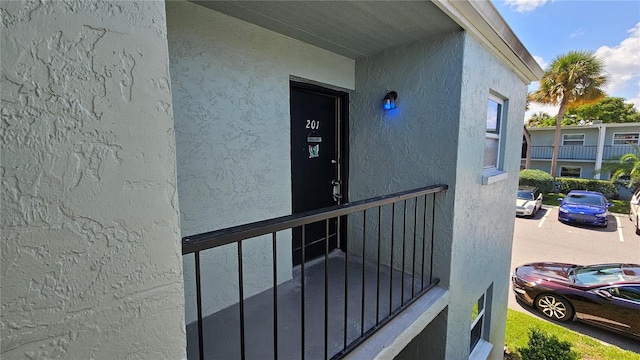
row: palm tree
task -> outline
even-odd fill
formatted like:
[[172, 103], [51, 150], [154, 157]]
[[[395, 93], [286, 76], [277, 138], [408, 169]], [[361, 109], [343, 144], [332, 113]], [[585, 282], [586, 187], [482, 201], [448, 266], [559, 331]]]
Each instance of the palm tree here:
[[530, 168], [531, 150], [531, 139], [530, 134], [526, 127], [527, 126], [523, 126], [523, 136], [525, 140], [526, 144], [525, 168], [525, 169], [529, 169]]
[[552, 119], [552, 117], [548, 114], [544, 112], [540, 112], [533, 114], [527, 121], [526, 125], [529, 127], [549, 126], [551, 125], [547, 125]]
[[607, 172], [611, 173], [611, 180], [612, 182], [621, 178], [622, 177], [629, 177], [629, 182], [628, 187], [630, 188], [634, 187], [637, 188], [640, 184], [640, 147], [633, 145], [634, 153], [625, 154], [616, 159], [603, 163], [601, 169], [597, 169], [594, 173], [600, 173]]
[[531, 100], [535, 102], [556, 105], [560, 105], [556, 120], [555, 136], [550, 173], [555, 179], [559, 149], [561, 125], [567, 107], [573, 107], [597, 101], [605, 96], [604, 87], [608, 79], [603, 73], [604, 62], [589, 51], [572, 51], [554, 59], [545, 72], [541, 80], [539, 89], [531, 95]]

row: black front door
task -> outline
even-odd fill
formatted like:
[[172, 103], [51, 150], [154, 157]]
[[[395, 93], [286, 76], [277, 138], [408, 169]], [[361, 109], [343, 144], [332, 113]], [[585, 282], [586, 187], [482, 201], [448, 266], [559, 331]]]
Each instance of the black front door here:
[[[343, 114], [346, 104], [346, 95], [316, 87], [292, 84], [290, 101], [291, 113], [292, 209], [294, 214], [336, 205], [342, 202], [341, 196], [344, 187], [342, 182], [341, 129]], [[306, 225], [304, 237], [305, 247], [305, 260], [313, 258], [325, 253], [327, 233], [327, 224], [325, 221]], [[294, 228], [293, 233], [293, 265], [299, 264], [302, 259], [302, 228]], [[334, 218], [328, 222], [329, 251], [338, 247], [337, 233], [338, 229], [337, 222]]]

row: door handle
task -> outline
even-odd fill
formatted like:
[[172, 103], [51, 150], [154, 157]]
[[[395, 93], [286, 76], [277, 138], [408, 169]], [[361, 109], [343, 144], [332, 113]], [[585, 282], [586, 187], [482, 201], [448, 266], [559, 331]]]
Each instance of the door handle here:
[[333, 187], [333, 188], [332, 192], [334, 201], [339, 202], [339, 201], [342, 197], [341, 192], [341, 181], [337, 180], [333, 180], [331, 183]]

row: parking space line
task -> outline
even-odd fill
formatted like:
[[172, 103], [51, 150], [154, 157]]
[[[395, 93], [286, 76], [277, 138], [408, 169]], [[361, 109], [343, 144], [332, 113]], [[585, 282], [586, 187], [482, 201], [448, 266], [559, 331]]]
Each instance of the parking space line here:
[[624, 238], [623, 236], [621, 223], [620, 218], [619, 216], [615, 216], [616, 220], [617, 229], [619, 237], [619, 241], [622, 242], [624, 242]]
[[548, 216], [550, 212], [550, 208], [547, 208], [545, 213], [541, 220], [540, 221], [538, 225], [538, 226], [540, 229]]

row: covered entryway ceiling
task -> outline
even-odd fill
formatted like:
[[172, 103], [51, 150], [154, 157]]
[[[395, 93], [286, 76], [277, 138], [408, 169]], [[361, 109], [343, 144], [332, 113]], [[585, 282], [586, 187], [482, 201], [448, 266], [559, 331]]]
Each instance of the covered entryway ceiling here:
[[355, 59], [364, 56], [371, 56], [384, 50], [424, 39], [462, 30], [460, 26], [430, 1], [407, 1], [403, 2], [391, 1], [193, 1], [200, 5], [277, 32], [347, 57]]

